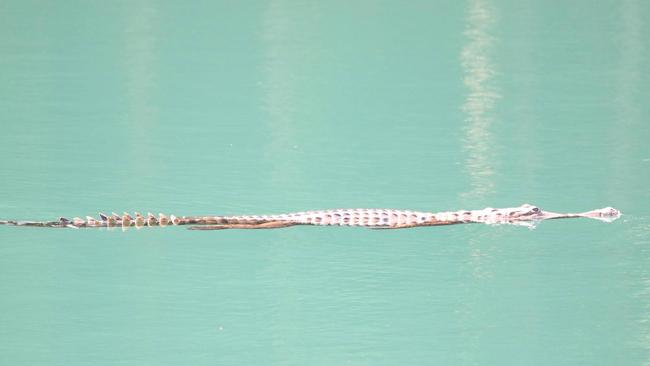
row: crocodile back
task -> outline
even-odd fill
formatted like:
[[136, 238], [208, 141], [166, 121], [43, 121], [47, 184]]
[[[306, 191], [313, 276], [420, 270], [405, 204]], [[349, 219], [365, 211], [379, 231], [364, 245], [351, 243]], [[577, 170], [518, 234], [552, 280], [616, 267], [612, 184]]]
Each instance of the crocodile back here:
[[432, 213], [405, 210], [383, 209], [333, 209], [331, 210], [309, 211], [275, 215], [247, 216], [229, 216], [223, 217], [229, 221], [254, 222], [283, 221], [303, 225], [334, 226], [348, 226], [377, 227], [403, 225], [410, 225], [421, 224], [430, 220], [436, 216]]

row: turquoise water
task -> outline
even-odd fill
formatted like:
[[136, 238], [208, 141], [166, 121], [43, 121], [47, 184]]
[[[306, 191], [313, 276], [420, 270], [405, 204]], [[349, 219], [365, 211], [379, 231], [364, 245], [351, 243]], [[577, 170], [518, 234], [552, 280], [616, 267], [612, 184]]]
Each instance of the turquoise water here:
[[612, 205], [625, 214], [612, 225], [586, 220], [543, 222], [535, 231], [520, 227], [473, 225], [388, 231], [341, 228], [298, 227], [279, 230], [194, 232], [178, 228], [130, 230], [58, 230], [0, 227], [0, 364], [12, 365], [323, 364], [629, 365], [650, 364], [650, 124], [649, 3], [640, 0], [552, 2], [471, 0], [464, 2], [155, 2], [46, 2], [4, 1], [0, 6], [0, 218], [43, 220], [125, 210], [183, 215], [265, 213], [341, 207], [386, 207], [434, 211], [513, 206], [528, 202], [553, 211], [582, 211]]

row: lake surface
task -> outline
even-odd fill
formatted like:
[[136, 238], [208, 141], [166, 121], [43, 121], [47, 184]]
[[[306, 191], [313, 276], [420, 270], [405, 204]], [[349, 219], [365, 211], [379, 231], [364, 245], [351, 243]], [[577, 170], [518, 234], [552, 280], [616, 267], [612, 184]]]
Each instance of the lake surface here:
[[342, 207], [379, 207], [434, 211], [504, 207], [530, 203], [552, 211], [571, 212], [613, 206], [625, 214], [611, 225], [591, 220], [562, 220], [541, 223], [535, 230], [512, 226], [469, 225], [389, 231], [328, 227], [298, 227], [278, 230], [194, 232], [179, 228], [128, 230], [65, 230], [0, 227], [0, 363], [8, 365], [343, 365], [523, 365], [650, 365], [650, 58], [650, 3], [641, 0], [552, 2], [530, 1], [296, 2], [41, 2], [8, 0], [0, 3], [0, 219], [46, 220], [115, 211], [185, 214], [259, 214]]

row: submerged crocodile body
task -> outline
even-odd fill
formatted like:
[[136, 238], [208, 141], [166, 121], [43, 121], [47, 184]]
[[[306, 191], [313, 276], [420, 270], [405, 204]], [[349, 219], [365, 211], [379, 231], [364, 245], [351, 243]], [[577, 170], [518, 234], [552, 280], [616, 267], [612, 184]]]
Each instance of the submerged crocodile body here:
[[23, 226], [63, 228], [132, 227], [140, 228], [146, 226], [190, 225], [189, 230], [258, 229], [278, 228], [299, 225], [340, 226], [366, 227], [376, 229], [392, 229], [472, 223], [495, 224], [511, 224], [532, 226], [541, 220], [567, 218], [593, 218], [603, 221], [610, 222], [621, 216], [620, 211], [609, 207], [581, 213], [559, 213], [544, 211], [533, 205], [525, 204], [518, 207], [494, 209], [490, 208], [479, 210], [464, 210], [438, 213], [388, 209], [342, 209], [300, 212], [274, 215], [207, 216], [177, 216], [160, 214], [156, 216], [150, 213], [145, 216], [138, 213], [131, 215], [127, 213], [107, 215], [100, 213], [99, 219], [88, 216], [84, 219], [76, 217], [72, 219], [60, 218], [55, 221], [36, 222], [32, 221], [0, 220], [0, 224]]

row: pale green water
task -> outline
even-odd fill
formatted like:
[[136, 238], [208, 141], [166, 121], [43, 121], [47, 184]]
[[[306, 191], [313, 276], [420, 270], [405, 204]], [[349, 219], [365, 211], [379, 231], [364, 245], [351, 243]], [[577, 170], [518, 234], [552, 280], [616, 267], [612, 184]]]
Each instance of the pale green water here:
[[614, 224], [575, 220], [547, 222], [534, 231], [519, 227], [459, 226], [398, 231], [305, 227], [266, 231], [189, 232], [181, 228], [130, 230], [54, 230], [0, 227], [0, 365], [254, 365], [389, 365], [402, 364], [523, 365], [637, 365], [650, 363], [650, 125], [649, 3], [644, 1], [577, 1], [569, 2], [472, 0], [465, 2], [207, 2], [189, 5], [184, 2], [43, 2], [3, 1], [0, 5], [0, 218], [45, 220], [108, 211], [134, 210], [186, 214], [266, 213], [340, 207], [389, 207], [433, 211], [533, 203], [550, 210], [577, 211], [613, 205], [626, 215]]

